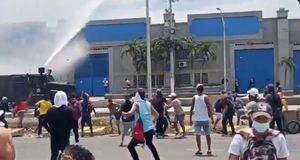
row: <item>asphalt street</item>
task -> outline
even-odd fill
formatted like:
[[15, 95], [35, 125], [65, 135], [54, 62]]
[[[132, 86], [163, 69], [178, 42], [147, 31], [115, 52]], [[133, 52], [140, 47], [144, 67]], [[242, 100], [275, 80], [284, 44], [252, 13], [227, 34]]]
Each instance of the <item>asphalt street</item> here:
[[[227, 151], [232, 137], [223, 137], [219, 135], [215, 134], [212, 137], [212, 151], [214, 155], [213, 157], [197, 157], [193, 155], [196, 150], [196, 145], [194, 141], [194, 136], [188, 136], [184, 139], [175, 139], [172, 135], [165, 139], [154, 139], [154, 142], [157, 148], [162, 160], [206, 160], [204, 159], [213, 160], [224, 160], [228, 158]], [[120, 136], [114, 135], [106, 135], [104, 136], [88, 137], [80, 139], [80, 145], [82, 145], [88, 149], [93, 153], [97, 160], [131, 160], [130, 155], [126, 147], [119, 147], [120, 141]], [[49, 138], [32, 138], [20, 137], [18, 138], [14, 138], [14, 143], [16, 150], [16, 160], [46, 160], [50, 159], [50, 149]], [[288, 135], [287, 138], [288, 145], [291, 156], [289, 159], [294, 160], [300, 159], [300, 134], [295, 135]], [[147, 147], [137, 147], [138, 152], [141, 160], [153, 160], [152, 156], [150, 152]], [[207, 151], [205, 137], [202, 137], [203, 150], [204, 154]], [[125, 144], [127, 144], [129, 140], [127, 137]], [[73, 143], [73, 137], [71, 137], [71, 143]]]

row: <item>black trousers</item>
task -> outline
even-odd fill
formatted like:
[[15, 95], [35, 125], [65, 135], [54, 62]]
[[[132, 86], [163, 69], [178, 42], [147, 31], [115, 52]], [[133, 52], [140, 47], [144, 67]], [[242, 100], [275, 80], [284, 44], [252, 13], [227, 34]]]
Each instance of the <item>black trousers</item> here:
[[156, 133], [161, 136], [164, 136], [166, 130], [168, 126], [168, 122], [167, 118], [163, 116], [159, 116], [157, 120], [156, 127]]
[[[160, 160], [158, 153], [154, 145], [153, 144], [152, 139], [153, 141], [154, 130], [150, 130], [150, 131], [144, 133], [145, 139], [146, 140], [146, 144], [151, 151], [155, 160]], [[136, 147], [138, 143], [133, 139], [132, 139], [128, 145], [128, 147], [127, 147], [133, 159], [134, 160], [139, 160], [138, 154], [137, 153], [135, 149], [135, 147]]]
[[59, 151], [63, 152], [63, 151], [69, 144], [69, 138], [65, 138], [62, 140], [58, 140], [61, 138], [56, 137], [52, 137], [50, 138], [51, 148], [51, 159], [49, 160], [57, 160], [58, 154], [59, 156]]
[[38, 118], [38, 135], [41, 135], [42, 131], [42, 127], [44, 127], [49, 133], [49, 127], [47, 123], [45, 123], [45, 121], [46, 115], [40, 115]]
[[4, 123], [4, 127], [7, 128], [8, 128], [8, 124], [5, 118], [3, 117], [4, 118], [0, 117], [0, 122], [3, 122]]
[[78, 120], [74, 120], [73, 124], [73, 128], [72, 128], [75, 138], [75, 142], [79, 142], [79, 136], [78, 127], [79, 129], [78, 124]]
[[270, 128], [273, 129], [275, 129], [275, 121], [276, 123], [276, 124], [278, 128], [279, 131], [282, 132], [284, 131], [282, 126], [283, 122], [283, 121], [282, 117], [278, 116], [279, 117], [274, 117], [270, 124]]
[[233, 121], [233, 115], [231, 114], [225, 114], [225, 115], [222, 120], [223, 132], [223, 134], [227, 135], [228, 134], [227, 129], [227, 122], [230, 124], [232, 132], [233, 135], [235, 132]]

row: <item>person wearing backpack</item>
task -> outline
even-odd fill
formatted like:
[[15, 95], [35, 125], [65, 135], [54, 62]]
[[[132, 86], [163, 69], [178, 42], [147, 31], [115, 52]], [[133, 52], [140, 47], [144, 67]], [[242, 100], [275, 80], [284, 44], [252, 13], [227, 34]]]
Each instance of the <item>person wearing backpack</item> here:
[[[141, 120], [144, 132], [144, 138], [149, 149], [150, 149], [155, 160], [160, 160], [160, 158], [156, 149], [152, 141], [153, 139], [153, 135], [155, 134], [153, 121], [156, 121], [159, 115], [157, 111], [154, 108], [149, 101], [147, 101], [145, 97], [145, 93], [144, 89], [140, 88], [136, 93], [134, 100], [135, 101], [130, 111], [128, 112], [122, 112], [122, 116], [127, 117], [137, 114], [136, 116], [139, 117], [137, 121]], [[127, 147], [133, 159], [134, 160], [139, 160], [139, 158], [135, 148], [139, 143], [139, 141], [135, 139], [135, 138], [134, 134], [133, 137]], [[154, 116], [154, 120], [152, 119], [152, 115]]]
[[283, 133], [284, 132], [283, 125], [283, 120], [282, 105], [280, 96], [275, 92], [275, 88], [273, 84], [269, 84], [267, 88], [267, 93], [265, 97], [267, 103], [272, 107], [273, 113], [273, 119], [270, 124], [270, 128], [274, 129], [275, 127], [275, 121], [279, 131]]
[[269, 123], [272, 121], [273, 115], [272, 109], [270, 105], [264, 102], [258, 102], [248, 107], [248, 112], [251, 113], [251, 117], [250, 117], [253, 122], [252, 128], [247, 129], [239, 131], [233, 138], [230, 145], [228, 152], [229, 152], [229, 160], [247, 160], [251, 159], [252, 160], [256, 159], [263, 160], [286, 160], [289, 156], [289, 152], [287, 146], [286, 140], [283, 134], [278, 131], [269, 128]]

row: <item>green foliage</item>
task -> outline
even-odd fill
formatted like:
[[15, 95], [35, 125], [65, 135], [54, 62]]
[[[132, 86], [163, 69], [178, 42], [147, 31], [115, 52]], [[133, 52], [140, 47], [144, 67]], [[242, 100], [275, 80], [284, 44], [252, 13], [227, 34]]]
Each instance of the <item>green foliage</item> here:
[[145, 71], [147, 70], [147, 60], [146, 49], [147, 51], [146, 43], [143, 41], [135, 39], [136, 40], [134, 40], [130, 42], [126, 43], [126, 47], [125, 50], [123, 50], [121, 58], [123, 58], [124, 55], [128, 56], [129, 55], [132, 59], [133, 66], [134, 66], [137, 72], [137, 73], [141, 73], [142, 70]]

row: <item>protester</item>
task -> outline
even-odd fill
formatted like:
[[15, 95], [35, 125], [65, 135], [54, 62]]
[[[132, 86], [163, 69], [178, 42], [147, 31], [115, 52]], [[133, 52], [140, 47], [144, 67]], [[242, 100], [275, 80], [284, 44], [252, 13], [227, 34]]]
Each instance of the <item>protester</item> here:
[[246, 108], [244, 107], [244, 103], [241, 99], [237, 97], [237, 94], [234, 94], [233, 97], [233, 101], [234, 109], [236, 113], [237, 117], [237, 125], [240, 125], [241, 117], [245, 115], [246, 113]]
[[239, 90], [239, 82], [236, 78], [235, 83], [235, 92], [237, 93], [241, 92]]
[[[152, 107], [150, 102], [148, 102], [145, 98], [145, 91], [142, 89], [138, 89], [137, 93], [136, 91], [135, 101], [132, 108], [129, 112], [122, 112], [122, 116], [128, 117], [134, 115], [136, 112], [143, 123], [144, 135], [147, 145], [151, 151], [155, 160], [160, 160], [158, 153], [152, 141], [153, 139], [153, 135], [155, 134], [154, 129], [155, 128], [153, 123], [158, 117], [159, 116], [157, 111]], [[138, 143], [133, 137], [132, 139], [128, 145], [128, 149], [133, 159], [134, 160], [139, 160], [138, 154], [137, 153], [135, 149], [135, 145], [136, 147]], [[152, 115], [154, 116], [154, 120], [152, 119]]]
[[257, 87], [256, 86], [256, 82], [254, 77], [252, 77], [249, 82], [248, 90], [249, 89]]
[[2, 128], [0, 126], [0, 160], [14, 160], [15, 158], [15, 151], [14, 146], [12, 140], [11, 130], [10, 129]]
[[91, 111], [92, 113], [93, 111], [96, 116], [96, 112], [94, 108], [89, 100], [89, 95], [87, 93], [83, 93], [82, 95], [82, 99], [83, 99], [81, 102], [81, 136], [84, 137], [84, 128], [85, 124], [89, 124], [88, 125], [90, 129], [90, 135], [93, 136], [93, 127], [91, 115]]
[[250, 117], [253, 122], [253, 127], [247, 130], [243, 130], [234, 136], [230, 145], [229, 150], [229, 160], [237, 160], [241, 159], [246, 160], [251, 159], [257, 159], [276, 160], [274, 159], [286, 160], [289, 156], [289, 151], [288, 151], [285, 137], [279, 132], [275, 130], [269, 129], [269, 124], [272, 119], [272, 110], [271, 106], [264, 102], [259, 102], [249, 107], [249, 113], [251, 113], [251, 117]]
[[166, 105], [167, 100], [166, 99], [163, 95], [161, 90], [158, 89], [156, 92], [156, 96], [155, 96], [151, 99], [151, 103], [154, 107], [154, 108], [159, 114], [159, 116], [156, 123], [156, 132], [157, 138], [164, 138], [166, 129], [167, 129], [168, 125], [168, 121], [165, 115], [166, 109], [165, 107]]
[[46, 115], [46, 117], [45, 121], [49, 126], [50, 135], [51, 151], [51, 160], [56, 160], [59, 153], [59, 151], [64, 151], [65, 147], [69, 145], [70, 132], [73, 126], [73, 112], [71, 108], [67, 107], [68, 105], [68, 99], [66, 93], [62, 91], [59, 91], [55, 94], [54, 99], [54, 107], [50, 108]]
[[16, 116], [16, 114], [19, 118], [19, 120], [18, 127], [23, 128], [23, 121], [25, 114], [28, 110], [28, 105], [31, 99], [33, 93], [32, 92], [28, 95], [27, 99], [20, 102], [15, 106], [12, 112], [13, 118], [17, 117]]
[[91, 152], [85, 148], [81, 146], [75, 145], [70, 145], [66, 147], [61, 156], [59, 160], [95, 160], [95, 158]]
[[103, 84], [104, 90], [105, 88], [105, 92], [106, 94], [109, 90], [109, 82], [107, 78], [105, 77], [102, 82]]
[[220, 97], [216, 102], [214, 106], [216, 118], [217, 118], [214, 124], [213, 125], [213, 129], [216, 130], [216, 127], [218, 123], [222, 118], [223, 103], [223, 99], [226, 97], [227, 93], [226, 91], [221, 91], [220, 96]]
[[[128, 117], [122, 116], [122, 130], [123, 128], [121, 142], [120, 146], [122, 147], [124, 142], [125, 135], [129, 135], [130, 131], [132, 133], [133, 131], [135, 119], [134, 115]], [[129, 112], [131, 110], [132, 106], [132, 102], [130, 100], [130, 95], [128, 95], [125, 97], [125, 101], [123, 105], [122, 103], [121, 110], [120, 108], [121, 112]]]
[[173, 122], [176, 133], [176, 135], [179, 135], [180, 131], [179, 133], [178, 123], [178, 121], [182, 129], [183, 133], [182, 132], [182, 137], [185, 137], [185, 122], [184, 124], [185, 115], [184, 111], [182, 107], [182, 103], [177, 97], [176, 93], [172, 93], [168, 96], [170, 97], [172, 101], [171, 104], [169, 104], [167, 108], [169, 109], [169, 108], [173, 107], [175, 113], [174, 122]]
[[[249, 102], [246, 105], [246, 110], [248, 110], [248, 106], [251, 106], [254, 102], [258, 102], [263, 100], [259, 97], [259, 93], [258, 89], [254, 88], [251, 88], [251, 89], [247, 91], [248, 97]], [[248, 119], [248, 123], [250, 128], [252, 127], [252, 122], [250, 116], [251, 116], [250, 113], [247, 113], [247, 116], [245, 116], [242, 118]]]
[[78, 124], [79, 119], [81, 116], [81, 103], [77, 100], [75, 95], [71, 95], [70, 102], [70, 107], [72, 108], [73, 112], [73, 127], [72, 129], [74, 134], [75, 140], [76, 143], [80, 142], [79, 141]]
[[8, 98], [4, 96], [3, 95], [1, 103], [1, 107], [6, 111], [4, 112], [10, 112], [8, 101]]
[[234, 114], [235, 113], [234, 108], [231, 97], [229, 96], [227, 96], [227, 97], [223, 99], [223, 112], [221, 113], [223, 113], [222, 117], [223, 115], [222, 124], [223, 130], [221, 131], [223, 131], [222, 135], [225, 136], [228, 134], [227, 129], [227, 124], [228, 122], [231, 128], [231, 135], [234, 135], [235, 134], [235, 130], [233, 122], [233, 118]]
[[42, 127], [43, 125], [45, 129], [49, 132], [49, 128], [47, 123], [45, 123], [45, 121], [46, 115], [48, 111], [52, 106], [52, 104], [49, 99], [47, 95], [46, 96], [45, 94], [44, 99], [43, 99], [39, 101], [35, 104], [36, 109], [38, 112], [38, 137], [43, 137], [41, 136], [42, 132]]
[[282, 105], [280, 97], [275, 91], [275, 88], [273, 84], [269, 84], [267, 93], [265, 97], [267, 103], [272, 107], [273, 115], [273, 119], [270, 124], [270, 128], [275, 129], [275, 121], [279, 131], [284, 132], [283, 124], [283, 120]]
[[113, 124], [114, 122], [117, 126], [119, 136], [121, 134], [120, 127], [120, 119], [121, 115], [120, 110], [120, 105], [116, 103], [114, 103], [112, 99], [108, 99], [108, 104], [107, 106], [109, 110], [110, 114], [110, 119], [111, 135], [113, 132]]
[[6, 113], [5, 109], [0, 106], [0, 123], [3, 123], [3, 126], [0, 126], [1, 127], [3, 127], [8, 128], [8, 124], [5, 118], [5, 113]]
[[276, 84], [276, 93], [281, 92], [282, 92], [282, 87], [279, 81], [277, 81]]
[[[211, 148], [211, 138], [210, 133], [211, 131], [209, 122], [209, 118], [211, 118], [211, 123], [214, 124], [213, 113], [210, 101], [208, 96], [204, 94], [203, 93], [204, 87], [202, 84], [198, 84], [196, 87], [198, 94], [193, 97], [192, 104], [190, 112], [190, 124], [192, 125], [194, 121], [194, 126], [196, 135], [196, 139], [198, 150], [195, 154], [196, 155], [202, 155], [201, 140], [201, 129], [203, 129], [205, 133], [207, 142], [208, 149], [207, 152], [208, 155], [212, 155]], [[193, 114], [195, 114], [194, 118], [192, 118]], [[195, 113], [194, 113], [194, 109], [195, 109]]]

